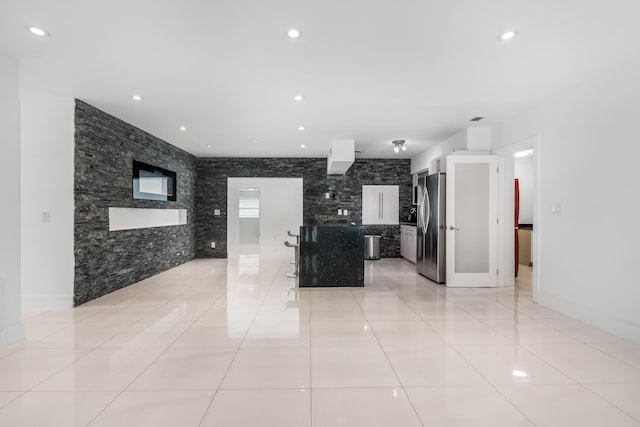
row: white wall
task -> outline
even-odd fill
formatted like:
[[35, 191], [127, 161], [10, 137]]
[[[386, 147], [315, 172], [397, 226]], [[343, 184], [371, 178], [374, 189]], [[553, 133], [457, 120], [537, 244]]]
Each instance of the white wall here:
[[411, 173], [414, 174], [425, 170], [426, 169], [433, 169], [432, 162], [439, 157], [449, 154], [455, 150], [465, 150], [467, 147], [467, 133], [466, 129], [440, 142], [431, 148], [420, 153], [419, 153], [411, 159]]
[[[434, 146], [418, 154], [411, 159], [411, 173], [414, 174], [429, 169], [431, 173], [436, 173], [435, 162], [439, 157], [450, 154], [456, 150], [489, 150], [491, 142], [492, 129], [488, 127], [475, 126], [466, 128], [459, 132], [440, 142]], [[442, 164], [443, 169], [445, 164]]]
[[[538, 298], [540, 303], [640, 343], [640, 282], [636, 265], [640, 257], [640, 228], [636, 227], [640, 210], [640, 182], [637, 171], [640, 154], [637, 119], [640, 115], [640, 58], [634, 58], [623, 66], [608, 71], [597, 78], [545, 102], [524, 114], [514, 117], [494, 129], [494, 149], [540, 134], [540, 168], [541, 214], [537, 224], [540, 229], [540, 291]], [[550, 204], [561, 204], [562, 216], [551, 216]]]
[[260, 191], [260, 243], [261, 249], [283, 253], [291, 253], [292, 249], [284, 246], [284, 240], [289, 239], [292, 243], [296, 240], [287, 236], [287, 231], [290, 230], [294, 233], [298, 233], [303, 220], [303, 180], [299, 178], [228, 178], [228, 195], [227, 214], [228, 222], [227, 229], [229, 250], [233, 250], [233, 246], [238, 244], [239, 239], [238, 232], [238, 190], [254, 187]]
[[19, 66], [17, 62], [0, 53], [0, 162], [0, 183], [2, 183], [2, 203], [0, 209], [0, 347], [16, 342], [24, 337], [24, 331], [21, 321], [20, 296], [20, 138]]
[[[74, 113], [75, 103], [72, 98], [66, 98], [26, 96], [21, 98], [21, 154], [22, 266], [22, 303], [24, 307], [69, 307], [73, 305], [74, 251]], [[43, 217], [43, 213], [48, 213], [48, 221]]]
[[519, 180], [520, 200], [519, 223], [524, 224], [533, 224], [533, 190], [534, 168], [533, 159], [528, 158], [526, 159], [515, 159], [514, 164], [514, 176]]

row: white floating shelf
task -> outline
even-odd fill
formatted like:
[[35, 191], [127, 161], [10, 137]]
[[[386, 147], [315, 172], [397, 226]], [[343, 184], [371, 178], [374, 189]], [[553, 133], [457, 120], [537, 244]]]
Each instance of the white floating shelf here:
[[127, 208], [109, 207], [109, 231], [114, 231], [145, 228], [184, 225], [187, 223], [187, 209], [164, 209], [142, 208]]

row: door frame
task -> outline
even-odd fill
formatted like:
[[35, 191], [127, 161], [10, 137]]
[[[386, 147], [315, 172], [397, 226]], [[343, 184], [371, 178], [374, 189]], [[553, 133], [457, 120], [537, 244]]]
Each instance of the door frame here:
[[502, 220], [498, 230], [500, 245], [500, 250], [498, 262], [499, 266], [499, 286], [513, 286], [515, 273], [514, 260], [514, 230], [512, 221], [514, 205], [513, 178], [515, 178], [514, 171], [514, 153], [531, 148], [533, 149], [533, 229], [531, 238], [533, 267], [532, 286], [532, 300], [537, 303], [540, 292], [541, 252], [541, 237], [543, 230], [543, 224], [541, 224], [541, 180], [540, 167], [542, 155], [540, 134], [509, 144], [493, 151], [500, 158], [500, 169], [498, 194], [499, 212], [500, 218], [507, 218], [506, 222]]

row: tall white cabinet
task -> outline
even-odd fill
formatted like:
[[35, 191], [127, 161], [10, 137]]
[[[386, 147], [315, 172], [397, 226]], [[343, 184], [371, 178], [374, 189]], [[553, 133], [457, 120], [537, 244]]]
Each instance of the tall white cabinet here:
[[399, 185], [362, 185], [362, 225], [399, 225]]

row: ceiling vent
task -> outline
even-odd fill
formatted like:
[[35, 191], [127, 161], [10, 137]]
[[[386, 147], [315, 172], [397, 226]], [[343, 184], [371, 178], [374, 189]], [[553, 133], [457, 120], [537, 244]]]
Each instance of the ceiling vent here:
[[344, 175], [346, 172], [355, 161], [355, 140], [335, 140], [331, 142], [331, 147], [327, 162], [327, 175]]
[[477, 116], [469, 120], [472, 122], [477, 122], [485, 118], [483, 117], [485, 116]]

